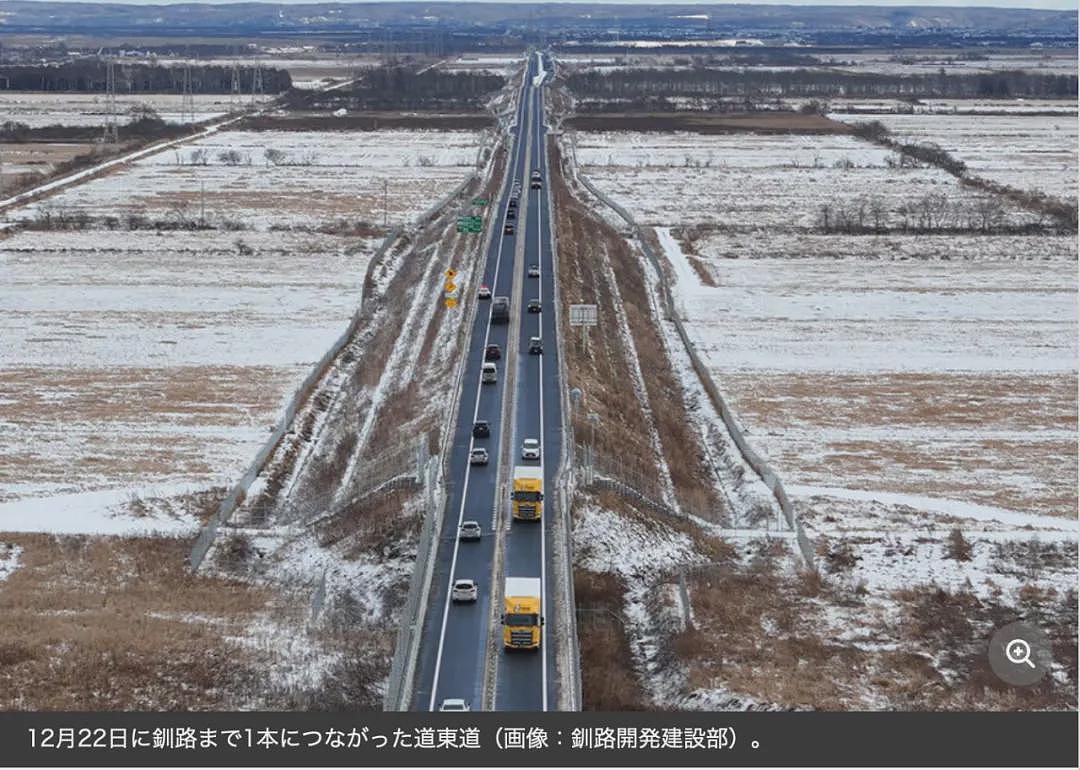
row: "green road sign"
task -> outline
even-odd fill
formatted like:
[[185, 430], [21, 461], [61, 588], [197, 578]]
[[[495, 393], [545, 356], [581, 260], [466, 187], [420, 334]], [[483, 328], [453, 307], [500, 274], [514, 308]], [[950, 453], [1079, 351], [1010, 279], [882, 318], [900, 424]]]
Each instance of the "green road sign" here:
[[489, 202], [487, 198], [477, 197], [472, 200], [472, 204], [478, 206], [485, 206]]
[[482, 232], [483, 226], [483, 221], [481, 217], [477, 216], [459, 216], [457, 219], [457, 231], [465, 233], [478, 233]]

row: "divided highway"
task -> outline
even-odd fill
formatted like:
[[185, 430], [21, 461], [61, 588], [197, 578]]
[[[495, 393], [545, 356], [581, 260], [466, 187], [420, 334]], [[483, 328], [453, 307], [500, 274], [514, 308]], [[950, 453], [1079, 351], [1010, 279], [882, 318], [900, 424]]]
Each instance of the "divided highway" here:
[[[489, 651], [496, 649], [494, 707], [498, 710], [548, 710], [557, 702], [552, 629], [545, 623], [539, 650], [505, 652], [499, 627], [492, 628], [492, 618], [502, 614], [503, 576], [539, 578], [545, 617], [550, 624], [555, 616], [549, 584], [552, 567], [550, 543], [555, 521], [553, 483], [561, 452], [561, 410], [555, 323], [553, 257], [550, 228], [542, 85], [535, 85], [541, 70], [541, 57], [531, 56], [517, 106], [509, 178], [522, 183], [517, 217], [508, 221], [512, 184], [488, 210], [488, 226], [494, 228], [481, 279], [494, 296], [510, 296], [510, 323], [492, 323], [490, 300], [477, 298], [478, 285], [462, 286], [463, 302], [480, 302], [471, 334], [450, 462], [447, 500], [420, 646], [412, 709], [437, 710], [445, 699], [462, 699], [474, 709], [482, 708]], [[541, 522], [512, 519], [508, 483], [515, 465], [531, 465], [542, 471], [544, 494]], [[476, 602], [451, 602], [452, 584], [459, 579], [475, 580], [478, 588]], [[481, 373], [488, 345], [499, 345], [497, 382], [483, 383]], [[479, 541], [462, 541], [457, 537], [461, 522], [475, 519], [483, 529]], [[521, 452], [524, 439], [539, 439], [542, 447], [540, 460], [523, 460]], [[485, 447], [491, 459], [486, 465], [470, 465], [471, 449]], [[489, 436], [473, 437], [473, 427], [476, 420], [488, 422]], [[542, 355], [529, 352], [531, 337], [543, 339]], [[529, 183], [535, 169], [539, 171], [539, 190]], [[540, 312], [528, 312], [531, 300], [538, 300]], [[506, 388], [509, 372], [514, 374], [512, 388]], [[505, 441], [509, 448], [505, 462], [501, 449]], [[508, 223], [514, 226], [513, 235], [505, 232]]]

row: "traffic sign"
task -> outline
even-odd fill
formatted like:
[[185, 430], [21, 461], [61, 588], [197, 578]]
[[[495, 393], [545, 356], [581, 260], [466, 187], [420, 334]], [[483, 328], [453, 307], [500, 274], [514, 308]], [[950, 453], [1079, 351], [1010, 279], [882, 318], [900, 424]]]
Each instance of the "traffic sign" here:
[[488, 199], [483, 197], [477, 197], [472, 200], [472, 204], [478, 206], [484, 206], [488, 204]]
[[457, 273], [453, 268], [446, 270], [445, 274], [446, 278], [451, 280], [456, 277]]
[[458, 300], [454, 297], [445, 297], [445, 304], [446, 308], [451, 309], [455, 308], [458, 304]]
[[444, 286], [444, 289], [447, 294], [451, 294], [457, 291], [458, 286], [451, 281], [447, 281]]

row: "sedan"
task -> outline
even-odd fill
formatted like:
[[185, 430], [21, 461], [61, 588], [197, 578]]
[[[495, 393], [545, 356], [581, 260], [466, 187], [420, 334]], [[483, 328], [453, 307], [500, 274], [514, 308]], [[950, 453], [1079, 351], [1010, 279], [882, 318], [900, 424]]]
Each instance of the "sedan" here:
[[452, 593], [452, 601], [457, 602], [476, 602], [478, 593], [475, 581], [468, 579], [459, 579], [454, 582]]
[[476, 420], [473, 425], [472, 434], [474, 438], [486, 438], [490, 436], [490, 428], [489, 423], [485, 420]]
[[485, 361], [495, 361], [501, 359], [501, 348], [495, 344], [490, 344], [485, 349]]
[[527, 312], [532, 313], [541, 313], [541, 303], [539, 299], [530, 299], [527, 305]]
[[478, 298], [482, 300], [491, 299], [492, 293], [490, 288], [485, 284], [481, 284], [478, 290]]
[[464, 521], [459, 528], [459, 540], [466, 541], [480, 540], [482, 536], [482, 529], [480, 525], [477, 521]]
[[541, 446], [539, 440], [535, 439], [524, 439], [522, 447], [522, 459], [529, 460], [540, 460], [540, 450]]
[[529, 353], [538, 355], [543, 353], [542, 337], [536, 336], [530, 337], [529, 346]]
[[439, 708], [439, 711], [453, 712], [462, 712], [471, 711], [471, 706], [464, 699], [456, 698], [447, 698], [442, 701]]
[[488, 452], [485, 448], [479, 447], [471, 450], [469, 460], [471, 465], [487, 465], [489, 461], [489, 456]]
[[535, 264], [531, 264], [528, 269], [528, 277], [533, 278], [539, 278], [541, 273], [539, 265]]
[[515, 225], [511, 222], [507, 222], [504, 226], [504, 235], [509, 236], [513, 236], [515, 233]]

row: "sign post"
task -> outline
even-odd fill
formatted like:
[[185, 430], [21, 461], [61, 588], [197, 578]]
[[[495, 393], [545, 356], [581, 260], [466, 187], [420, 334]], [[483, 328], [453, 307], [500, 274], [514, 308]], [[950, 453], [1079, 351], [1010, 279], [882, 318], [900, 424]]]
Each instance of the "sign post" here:
[[598, 322], [597, 305], [593, 304], [572, 304], [569, 308], [569, 322], [571, 327], [577, 326], [582, 328], [582, 341], [583, 351], [587, 353], [588, 349], [588, 328], [597, 326]]

